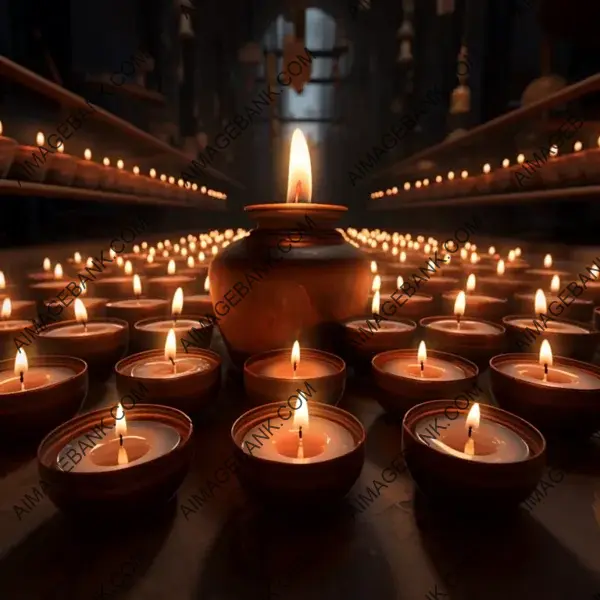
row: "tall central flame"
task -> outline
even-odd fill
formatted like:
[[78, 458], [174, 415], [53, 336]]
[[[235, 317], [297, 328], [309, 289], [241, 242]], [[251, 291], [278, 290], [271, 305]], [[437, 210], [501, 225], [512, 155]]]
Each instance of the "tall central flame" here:
[[300, 129], [296, 129], [293, 133], [291, 143], [289, 165], [289, 170], [286, 203], [291, 203], [306, 202], [310, 203], [312, 198], [312, 173], [309, 149], [306, 139]]

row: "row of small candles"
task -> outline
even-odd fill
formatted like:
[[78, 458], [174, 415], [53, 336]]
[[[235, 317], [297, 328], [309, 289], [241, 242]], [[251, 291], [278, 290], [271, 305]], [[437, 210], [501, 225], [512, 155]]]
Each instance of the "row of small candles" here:
[[[459, 171], [449, 170], [446, 175], [439, 174], [431, 179], [427, 178], [412, 181], [407, 181], [403, 183], [402, 189], [406, 192], [413, 190], [427, 189], [430, 185], [451, 182], [455, 180], [465, 180], [469, 178], [470, 174], [468, 170], [463, 169]], [[511, 162], [509, 158], [504, 158], [498, 168], [494, 170], [490, 163], [486, 163], [482, 166], [481, 173], [485, 176], [489, 175], [493, 176], [511, 167]], [[376, 199], [386, 196], [397, 195], [400, 191], [396, 185], [385, 190], [379, 190], [371, 193], [369, 198]], [[577, 141], [573, 144], [572, 153], [563, 156], [577, 160], [580, 152], [584, 149], [582, 141]], [[557, 145], [553, 143], [548, 150], [548, 157], [550, 162], [558, 160], [559, 154], [559, 149]], [[526, 163], [526, 157], [524, 153], [519, 153], [516, 158], [516, 162], [513, 166], [518, 168]], [[587, 151], [600, 152], [600, 136], [597, 140], [598, 147]], [[476, 177], [480, 175], [473, 175]]]
[[[86, 148], [83, 153], [83, 160], [65, 153], [65, 144], [63, 140], [56, 149], [57, 154], [53, 154], [33, 171], [29, 172], [20, 162], [31, 158], [31, 154], [45, 145], [46, 140], [42, 131], [36, 134], [36, 146], [19, 146], [13, 139], [14, 155], [13, 170], [8, 173], [9, 177], [22, 178], [32, 174], [35, 181], [45, 181], [69, 186], [74, 182], [80, 186], [95, 188], [99, 186], [117, 191], [146, 193], [152, 195], [165, 196], [194, 193], [198, 192], [220, 200], [227, 200], [225, 193], [172, 176], [160, 174], [153, 168], [149, 169], [148, 174], [144, 175], [138, 165], [134, 165], [129, 173], [123, 160], [119, 159], [115, 162], [116, 169], [112, 167], [110, 158], [104, 157], [101, 164], [94, 162], [91, 149]], [[3, 130], [0, 121], [0, 140], [11, 140], [2, 136]], [[0, 164], [0, 175], [4, 172]]]

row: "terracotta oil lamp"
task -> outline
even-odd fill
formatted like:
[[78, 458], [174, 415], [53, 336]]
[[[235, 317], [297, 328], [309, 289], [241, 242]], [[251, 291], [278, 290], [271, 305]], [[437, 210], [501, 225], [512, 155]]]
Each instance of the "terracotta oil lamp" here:
[[92, 284], [95, 293], [113, 300], [126, 299], [130, 297], [131, 293], [133, 278], [133, 266], [130, 260], [124, 262], [123, 270], [123, 274], [116, 273], [115, 275], [107, 277], [96, 279]]
[[66, 288], [66, 286], [72, 281], [64, 277], [64, 274], [61, 263], [57, 263], [54, 268], [52, 278], [34, 283], [29, 286], [30, 291], [32, 295], [39, 304], [42, 305], [44, 301], [54, 297]]
[[14, 151], [14, 159], [8, 175], [11, 179], [24, 180], [40, 183], [44, 180], [49, 161], [37, 162], [35, 168], [26, 169], [25, 161], [32, 162], [32, 155], [39, 156], [41, 147], [45, 146], [45, 137], [42, 132], [38, 132], [36, 136], [36, 146], [24, 145], [18, 145]]
[[14, 139], [7, 137], [3, 135], [3, 126], [0, 120], [0, 178], [6, 177], [9, 172], [14, 159], [15, 154], [18, 144]]
[[[78, 297], [82, 302], [85, 308], [89, 318], [98, 319], [106, 316], [106, 306], [108, 302], [108, 298], [94, 297], [87, 296], [87, 286], [81, 285], [81, 290]], [[55, 318], [59, 320], [67, 320], [75, 318], [74, 313], [74, 304], [70, 303], [71, 308], [67, 311], [63, 310], [60, 301], [56, 300], [48, 300], [44, 301], [44, 306], [51, 316], [57, 315]], [[60, 311], [56, 314], [55, 307], [61, 307]], [[71, 311], [71, 317], [67, 314]]]
[[65, 143], [61, 142], [60, 146], [50, 155], [46, 159], [48, 163], [46, 172], [45, 183], [67, 186], [71, 185], [74, 179], [77, 168], [77, 160], [72, 156], [65, 153]]
[[[222, 298], [240, 281], [246, 281], [248, 273], [268, 272], [219, 325], [233, 362], [239, 365], [250, 356], [276, 348], [284, 347], [301, 330], [311, 330], [309, 345], [316, 348], [329, 347], [328, 324], [344, 321], [364, 311], [364, 299], [368, 296], [371, 280], [368, 259], [356, 248], [346, 242], [340, 233], [333, 228], [335, 221], [348, 209], [338, 205], [312, 204], [312, 177], [308, 147], [301, 130], [296, 130], [292, 137], [286, 202], [248, 206], [245, 211], [260, 224], [250, 235], [231, 244], [217, 254], [210, 267], [211, 297]], [[332, 290], [345, 290], [345, 294], [336, 294]]]
[[[466, 283], [466, 296], [469, 308], [469, 314], [474, 317], [490, 321], [499, 322], [508, 312], [508, 303], [506, 298], [497, 298], [481, 294], [474, 293], [477, 281], [475, 274], [470, 274]], [[453, 314], [456, 299], [460, 291], [455, 290], [451, 292], [447, 292], [442, 295], [443, 314]]]
[[515, 274], [510, 274], [506, 273], [505, 260], [499, 259], [496, 264], [496, 275], [489, 275], [477, 278], [477, 284], [484, 293], [499, 298], [507, 298], [510, 304], [515, 293], [524, 291], [530, 288], [531, 284], [530, 281], [520, 278]]
[[194, 282], [194, 278], [176, 273], [176, 264], [174, 260], [170, 258], [167, 268], [167, 275], [153, 277], [149, 278], [147, 282], [149, 293], [152, 297], [167, 299], [172, 298], [177, 288], [182, 288], [185, 293], [191, 293]]
[[12, 316], [12, 304], [10, 298], [4, 298], [1, 303], [0, 314], [0, 359], [6, 359], [10, 357], [14, 351], [15, 345], [14, 340], [24, 332], [28, 327], [32, 327], [31, 321], [27, 320], [23, 317]]
[[87, 148], [84, 152], [84, 158], [77, 161], [77, 168], [74, 182], [76, 186], [92, 189], [97, 189], [100, 185], [101, 177], [104, 175], [103, 166], [93, 161], [91, 149]]
[[553, 269], [553, 259], [551, 254], [546, 254], [543, 260], [543, 268], [529, 269], [525, 271], [525, 276], [529, 278], [533, 283], [539, 282], [540, 287], [549, 287], [551, 281], [553, 276], [557, 274], [560, 278], [569, 279], [571, 275], [568, 271]]

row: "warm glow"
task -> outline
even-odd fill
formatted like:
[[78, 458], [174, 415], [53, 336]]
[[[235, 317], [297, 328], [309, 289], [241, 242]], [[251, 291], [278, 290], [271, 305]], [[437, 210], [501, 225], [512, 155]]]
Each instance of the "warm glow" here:
[[500, 259], [497, 264], [497, 274], [499, 275], [503, 275], [505, 272], [505, 265], [504, 260]]
[[135, 175], [139, 175], [140, 173], [140, 168], [138, 166], [134, 166], [132, 170]]
[[148, 264], [152, 264], [154, 261], [154, 255], [152, 254], [148, 254], [146, 260]]
[[45, 138], [43, 133], [42, 132], [38, 132], [36, 136], [36, 144], [39, 146], [44, 146], [45, 142]]
[[187, 259], [187, 267], [191, 269], [193, 269], [195, 265], [194, 257], [190, 256]]
[[293, 422], [293, 428], [299, 431], [300, 425], [304, 428], [308, 428], [309, 422], [308, 401], [303, 392], [299, 392], [298, 395], [301, 404], [298, 404], [294, 411]]
[[551, 268], [553, 263], [552, 256], [549, 254], [547, 254], [544, 258], [543, 264], [545, 268]]
[[460, 255], [462, 260], [464, 260], [467, 258], [468, 254], [468, 252], [466, 248], [462, 248], [460, 251]]
[[516, 247], [514, 252], [516, 257], [520, 257], [522, 253], [522, 251], [520, 247]]
[[520, 165], [521, 164], [524, 162], [525, 158], [524, 154], [521, 153], [517, 155], [517, 161]]
[[559, 149], [557, 145], [556, 144], [552, 144], [554, 145], [550, 146], [549, 151], [550, 156], [554, 157], [558, 155]]
[[544, 293], [542, 289], [538, 289], [535, 294], [534, 309], [536, 315], [543, 314], [547, 314], [547, 301]]
[[79, 263], [81, 263], [82, 259], [81, 255], [79, 252], [75, 252], [74, 255], [73, 260], [74, 258], [74, 262]]
[[486, 174], [490, 173], [491, 169], [491, 167], [489, 163], [485, 163], [483, 167], [483, 172]]
[[167, 180], [167, 176], [165, 174], [161, 174], [160, 177], [161, 182], [165, 183]]
[[443, 178], [442, 177], [441, 175], [437, 175], [435, 179], [436, 183], [441, 183]]
[[493, 256], [495, 254], [496, 250], [494, 246], [490, 246], [488, 250], [489, 255]]
[[371, 308], [373, 314], [375, 315], [379, 315], [380, 313], [380, 292], [377, 288], [377, 290], [374, 290], [374, 293]]
[[172, 360], [174, 361], [176, 357], [176, 349], [177, 341], [175, 331], [173, 328], [170, 328], [165, 343], [164, 354], [165, 360], [170, 362]]
[[198, 259], [200, 262], [204, 262], [205, 258], [205, 256], [204, 252], [200, 251], [198, 255]]
[[290, 151], [288, 181], [286, 202], [290, 203], [295, 202], [311, 202], [312, 196], [312, 173], [309, 149], [304, 135], [300, 129], [296, 129], [293, 133], [291, 142]]
[[3, 133], [3, 128], [2, 121], [0, 121], [0, 137]]
[[465, 424], [467, 429], [469, 428], [476, 429], [480, 426], [480, 408], [479, 403], [474, 403], [467, 416], [466, 422]]
[[208, 275], [205, 279], [204, 286], [204, 291], [208, 293], [210, 292], [210, 282], [209, 277]]
[[11, 315], [12, 311], [12, 307], [10, 298], [6, 297], [3, 301], [2, 303], [2, 307], [0, 311], [0, 317], [3, 319], [9, 319]]
[[60, 263], [55, 264], [54, 273], [54, 278], [58, 280], [62, 279], [63, 277], [63, 271], [62, 267]]
[[381, 278], [379, 275], [375, 275], [372, 282], [372, 286], [371, 291], [374, 292], [379, 291], [381, 288]]
[[447, 175], [448, 180], [453, 180], [455, 176], [454, 172], [453, 171], [449, 171]]
[[508, 158], [504, 158], [502, 162], [502, 166], [503, 168], [507, 168], [510, 164], [510, 160]]
[[150, 177], [154, 179], [155, 177], [156, 179], [157, 174], [156, 170], [153, 168], [151, 168], [149, 172]]
[[428, 183], [430, 183], [428, 178], [425, 178], [423, 181], [423, 186], [426, 187], [430, 184]]
[[473, 252], [470, 257], [470, 260], [471, 264], [475, 264], [479, 261], [479, 257], [477, 253], [475, 252]]
[[44, 258], [43, 263], [43, 269], [45, 272], [49, 272], [51, 269], [51, 262], [49, 258]]
[[470, 274], [468, 277], [466, 284], [466, 290], [467, 292], [471, 292], [475, 290], [476, 284], [476, 278], [474, 274]]
[[291, 353], [291, 364], [294, 371], [296, 370], [300, 362], [300, 349], [299, 342], [296, 340], [293, 345], [293, 347]]
[[104, 157], [102, 163], [103, 161], [103, 165], [106, 167], [110, 166], [110, 159], [106, 157]]
[[418, 346], [417, 359], [420, 365], [422, 363], [424, 364], [426, 363], [427, 357], [426, 345], [424, 341], [421, 341]]
[[[85, 160], [91, 160], [92, 156], [91, 150], [88, 147], [84, 152], [84, 156]], [[104, 160], [109, 160], [107, 159], [106, 159]]]
[[575, 152], [578, 152], [582, 150], [583, 146], [582, 142], [578, 141], [576, 141], [573, 148]]
[[397, 279], [397, 289], [399, 289], [403, 286], [404, 282], [404, 281], [402, 276], [398, 276]]
[[82, 323], [86, 323], [88, 319], [87, 311], [83, 302], [79, 298], [75, 298], [74, 307], [75, 317], [78, 322]]
[[378, 270], [377, 264], [376, 261], [371, 261], [370, 267], [371, 271], [372, 274], [376, 274]]
[[123, 160], [119, 159], [117, 162], [117, 168], [121, 170], [124, 168], [124, 164]]
[[508, 254], [508, 260], [509, 262], [513, 262], [515, 259], [516, 255], [514, 250], [510, 250]]
[[[115, 431], [116, 437], [127, 434], [127, 427], [126, 420], [123, 407], [119, 401], [116, 412], [115, 419]], [[124, 463], [119, 462], [119, 464], [127, 464], [127, 459]], [[121, 454], [119, 451], [119, 455]], [[126, 452], [125, 455], [126, 458]]]
[[176, 289], [176, 290], [173, 296], [172, 303], [171, 313], [173, 316], [177, 315], [181, 315], [184, 301], [183, 289], [180, 287]]
[[548, 340], [544, 339], [541, 344], [539, 356], [539, 364], [549, 367], [553, 365], [553, 356], [550, 344]]
[[86, 267], [90, 268], [94, 267], [94, 263], [95, 264], [92, 258], [93, 257], [88, 257], [88, 258], [86, 261]]
[[125, 263], [124, 258], [120, 256], [116, 258], [116, 263], [119, 268], [123, 268], [123, 267]]
[[133, 246], [133, 251], [135, 254], [139, 254], [140, 250], [140, 246], [136, 244], [136, 245]]
[[170, 275], [174, 275], [176, 271], [176, 265], [174, 260], [172, 259], [170, 259], [168, 264], [167, 273]]
[[461, 173], [461, 178], [466, 179], [468, 176], [468, 171], [464, 170]]
[[142, 288], [140, 276], [136, 273], [133, 277], [133, 291], [135, 296], [137, 297], [141, 296], [142, 292]]
[[57, 152], [63, 154], [65, 150], [65, 144], [62, 142], [61, 142], [57, 149]]
[[405, 262], [407, 257], [406, 252], [402, 251], [399, 256], [399, 262], [403, 263]]
[[26, 353], [24, 348], [20, 348], [16, 354], [14, 366], [14, 374], [19, 377], [23, 374], [27, 373], [28, 369], [28, 361]]
[[457, 317], [461, 317], [465, 314], [466, 304], [466, 295], [464, 291], [460, 291], [457, 296], [455, 302], [454, 309], [454, 313]]
[[554, 293], [557, 293], [560, 289], [560, 278], [559, 276], [555, 274], [552, 278], [550, 286], [550, 291]]

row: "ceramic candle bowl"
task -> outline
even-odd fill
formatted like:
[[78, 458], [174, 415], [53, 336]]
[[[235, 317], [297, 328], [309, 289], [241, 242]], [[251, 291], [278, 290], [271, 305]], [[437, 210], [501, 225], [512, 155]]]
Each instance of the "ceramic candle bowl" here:
[[114, 365], [126, 352], [129, 338], [128, 325], [124, 320], [104, 318], [102, 319], [88, 319], [87, 324], [88, 328], [93, 329], [94, 324], [107, 324], [111, 325], [110, 329], [87, 336], [72, 335], [56, 336], [52, 332], [64, 327], [75, 326], [79, 329], [84, 326], [74, 320], [52, 323], [39, 332], [38, 345], [42, 354], [54, 354], [75, 356], [85, 361], [88, 365], [91, 377], [102, 379], [108, 377], [112, 372]]
[[[98, 279], [90, 284], [93, 291], [94, 295], [99, 296], [106, 297], [112, 300], [124, 300], [132, 297], [132, 285], [133, 276], [129, 275], [121, 275], [117, 274], [114, 276], [110, 276], [103, 279]], [[144, 278], [142, 277], [142, 286], [144, 283]]]
[[147, 283], [149, 296], [164, 299], [171, 300], [177, 288], [182, 287], [184, 294], [184, 303], [185, 301], [185, 296], [193, 291], [195, 280], [191, 277], [175, 274], [155, 277], [148, 279]]
[[[51, 368], [66, 369], [73, 372], [68, 378], [46, 386], [9, 393], [0, 392], [0, 438], [5, 439], [23, 438], [30, 439], [37, 439], [75, 415], [86, 398], [88, 390], [88, 370], [85, 362], [77, 358], [66, 356], [30, 356], [28, 359], [29, 369], [40, 368]], [[14, 372], [14, 356], [10, 359], [0, 361], [0, 371]]]
[[36, 329], [31, 321], [12, 317], [8, 320], [0, 320], [0, 359], [7, 359], [12, 358], [14, 360], [16, 349], [15, 338], [23, 339], [23, 335], [27, 335], [25, 330], [30, 327], [34, 333]]
[[12, 283], [7, 283], [5, 286], [0, 288], [0, 299], [4, 300], [3, 299], [8, 296], [12, 299], [16, 296], [18, 292], [17, 285]]
[[[483, 296], [477, 293], [471, 294], [467, 292], [467, 312], [470, 318], [472, 317], [489, 321], [498, 322], [508, 313], [508, 302], [506, 298], [498, 298]], [[449, 315], [454, 315], [454, 307], [458, 291], [453, 291], [442, 294], [442, 314]]]
[[447, 380], [432, 378], [420, 379], [387, 369], [386, 365], [397, 359], [413, 359], [417, 365], [417, 349], [407, 349], [405, 350], [391, 350], [376, 355], [372, 360], [373, 377], [376, 388], [376, 398], [383, 408], [390, 413], [403, 414], [416, 404], [429, 400], [442, 397], [454, 397], [473, 388], [479, 373], [478, 366], [470, 361], [453, 354], [427, 349], [427, 358], [440, 359], [463, 371], [464, 377], [457, 379]]
[[[88, 317], [89, 318], [100, 319], [106, 316], [106, 307], [108, 300], [107, 298], [101, 298], [84, 296], [80, 298], [84, 304]], [[61, 307], [60, 311], [55, 318], [58, 320], [65, 320], [74, 319], [74, 304], [72, 301], [66, 311], [63, 305], [57, 300], [48, 300], [44, 302], [44, 314], [48, 313], [52, 315], [56, 314], [55, 307]]]
[[[548, 306], [553, 302], [555, 302], [564, 309], [560, 314], [574, 321], [585, 323], [590, 323], [592, 320], [594, 305], [593, 301], [589, 299], [573, 299], [567, 307], [564, 307], [558, 299], [552, 293], [547, 299]], [[514, 294], [513, 304], [515, 314], [529, 314], [533, 317], [535, 294], [531, 292], [522, 292]]]
[[108, 407], [78, 416], [57, 428], [45, 437], [38, 449], [38, 467], [41, 478], [48, 483], [47, 493], [55, 505], [61, 510], [87, 517], [94, 515], [106, 520], [106, 525], [113, 524], [120, 518], [129, 520], [146, 509], [164, 504], [173, 497], [188, 472], [192, 454], [191, 439], [193, 426], [189, 417], [180, 411], [170, 407], [145, 404], [138, 404], [126, 413], [127, 422], [146, 421], [159, 423], [173, 428], [179, 435], [179, 442], [172, 450], [149, 461], [136, 465], [135, 463], [119, 469], [85, 473], [61, 469], [57, 466], [59, 454], [69, 442], [104, 423], [107, 429], [114, 429], [116, 422]]
[[192, 314], [213, 315], [214, 313], [213, 307], [210, 295], [206, 294], [200, 294], [196, 295], [184, 296], [184, 309]]
[[44, 179], [48, 165], [48, 161], [41, 162], [35, 161], [35, 168], [28, 170], [25, 161], [32, 163], [32, 155], [38, 156], [40, 151], [39, 146], [19, 145], [14, 149], [14, 159], [9, 172], [8, 177], [14, 179], [41, 183]]
[[[320, 507], [327, 503], [340, 499], [348, 493], [360, 475], [364, 461], [366, 432], [359, 420], [351, 414], [339, 408], [320, 403], [309, 402], [310, 416], [325, 419], [346, 430], [353, 439], [353, 447], [347, 453], [317, 462], [298, 464], [265, 459], [255, 452], [251, 455], [241, 448], [250, 431], [271, 419], [274, 425], [282, 420], [277, 411], [283, 403], [266, 404], [252, 409], [240, 416], [232, 426], [231, 435], [235, 456], [239, 464], [238, 477], [243, 486], [252, 494], [264, 502], [286, 506], [290, 502], [298, 502], [304, 507]], [[274, 443], [276, 435], [282, 432], [272, 431]]]
[[205, 360], [210, 366], [205, 370], [194, 371], [175, 378], [153, 378], [137, 376], [132, 371], [135, 365], [152, 360], [164, 360], [164, 350], [152, 350], [128, 356], [117, 363], [115, 367], [117, 388], [120, 396], [126, 395], [133, 389], [137, 389], [140, 382], [148, 390], [145, 400], [149, 403], [171, 406], [180, 410], [189, 415], [196, 415], [203, 406], [208, 402], [216, 399], [220, 386], [221, 379], [220, 375], [221, 359], [219, 355], [209, 350], [190, 348], [184, 357], [196, 357]]
[[[131, 348], [137, 352], [158, 349], [164, 349], [165, 342], [169, 329], [172, 325], [172, 316], [160, 316], [140, 320], [134, 324], [132, 332]], [[208, 348], [211, 342], [213, 329], [213, 325], [205, 320], [200, 321], [200, 316], [185, 314], [177, 317], [175, 329], [178, 348], [182, 339], [187, 339], [191, 343], [201, 348]], [[152, 328], [162, 323], [169, 323], [159, 329]]]
[[[548, 327], [544, 329], [541, 319], [536, 319], [538, 326], [534, 325], [532, 316], [522, 315], [508, 315], [503, 320], [507, 335], [508, 350], [512, 352], [520, 352], [527, 351], [539, 354], [542, 339], [547, 339], [550, 343], [554, 354], [584, 361], [592, 361], [600, 341], [600, 331], [594, 330], [578, 322], [565, 319], [557, 319], [552, 317], [551, 321], [577, 327], [578, 331], [553, 331]], [[516, 326], [513, 321], [527, 319], [532, 324], [528, 327], [530, 334], [526, 329]]]
[[131, 332], [135, 323], [142, 320], [158, 317], [167, 317], [169, 313], [170, 304], [167, 300], [146, 298], [141, 298], [138, 300], [127, 300], [108, 302], [106, 306], [107, 316], [114, 318], [118, 318], [127, 321], [130, 327]]
[[[481, 290], [484, 294], [488, 294], [500, 298], [508, 298], [510, 306], [514, 308], [510, 301], [515, 293], [526, 291], [532, 287], [530, 282], [522, 279], [518, 279], [512, 276], [502, 275], [492, 275], [485, 277], [481, 277], [477, 279], [477, 288]], [[533, 307], [533, 299], [531, 305]], [[517, 310], [516, 312], [521, 312]]]
[[[11, 319], [34, 319], [37, 315], [35, 302], [27, 300], [11, 300]], [[0, 292], [0, 299], [4, 299]]]
[[468, 322], [484, 324], [489, 331], [475, 334], [467, 334], [451, 329], [440, 330], [429, 326], [439, 320], [441, 317], [429, 317], [420, 321], [428, 347], [442, 351], [457, 354], [475, 363], [481, 372], [486, 369], [491, 357], [504, 351], [507, 343], [505, 326], [480, 319], [472, 318], [464, 319]]
[[[483, 510], [488, 514], [490, 510], [514, 507], [529, 496], [538, 484], [545, 466], [546, 444], [543, 436], [535, 427], [517, 416], [500, 409], [484, 404], [480, 405], [481, 417], [509, 428], [524, 440], [529, 449], [529, 458], [518, 462], [490, 463], [467, 460], [447, 454], [420, 440], [416, 433], [417, 424], [425, 418], [438, 416], [443, 421], [446, 408], [454, 405], [451, 400], [435, 400], [414, 406], [404, 417], [402, 428], [402, 443], [406, 464], [416, 484], [431, 501], [443, 505], [451, 505], [468, 512]], [[468, 409], [455, 409], [461, 414], [467, 413]]]
[[[313, 375], [309, 372], [305, 375], [300, 371], [296, 378], [292, 374], [292, 369], [290, 363], [289, 375], [285, 373], [279, 376], [271, 376], [265, 372], [274, 359], [283, 358], [284, 362], [289, 361], [290, 349], [279, 349], [255, 355], [246, 360], [244, 364], [244, 385], [247, 396], [253, 404], [265, 404], [285, 400], [301, 391], [309, 397], [312, 402], [334, 405], [339, 402], [344, 393], [346, 378], [346, 364], [340, 357], [325, 351], [302, 348], [301, 353], [300, 370], [303, 362], [314, 361], [323, 366], [324, 373]], [[307, 383], [314, 390], [311, 395], [305, 391]]]
[[48, 165], [45, 179], [45, 183], [67, 186], [71, 185], [74, 179], [77, 167], [77, 159], [70, 155], [57, 152], [49, 155], [47, 159]]
[[45, 300], [56, 298], [57, 294], [61, 293], [65, 288], [65, 287], [71, 283], [71, 280], [66, 278], [58, 280], [53, 278], [51, 278], [45, 281], [40, 281], [29, 286], [31, 296], [36, 302], [41, 309], [43, 309], [43, 304]]
[[[395, 314], [388, 318], [397, 320], [410, 319], [418, 323], [420, 319], [430, 316], [432, 316], [438, 312], [438, 302], [430, 295], [417, 293], [410, 297], [403, 297], [396, 296], [400, 303]], [[389, 298], [382, 298], [382, 307], [388, 300], [388, 305], [395, 302]]]
[[503, 366], [510, 363], [524, 362], [541, 369], [539, 362], [539, 354], [514, 353], [496, 356], [490, 361], [492, 390], [497, 401], [502, 407], [515, 413], [534, 424], [547, 434], [563, 434], [584, 440], [600, 428], [600, 367], [587, 363], [554, 355], [552, 368], [568, 371], [570, 367], [582, 370], [593, 378], [598, 378], [597, 388], [588, 389], [545, 385], [541, 382], [526, 380], [504, 372]]

